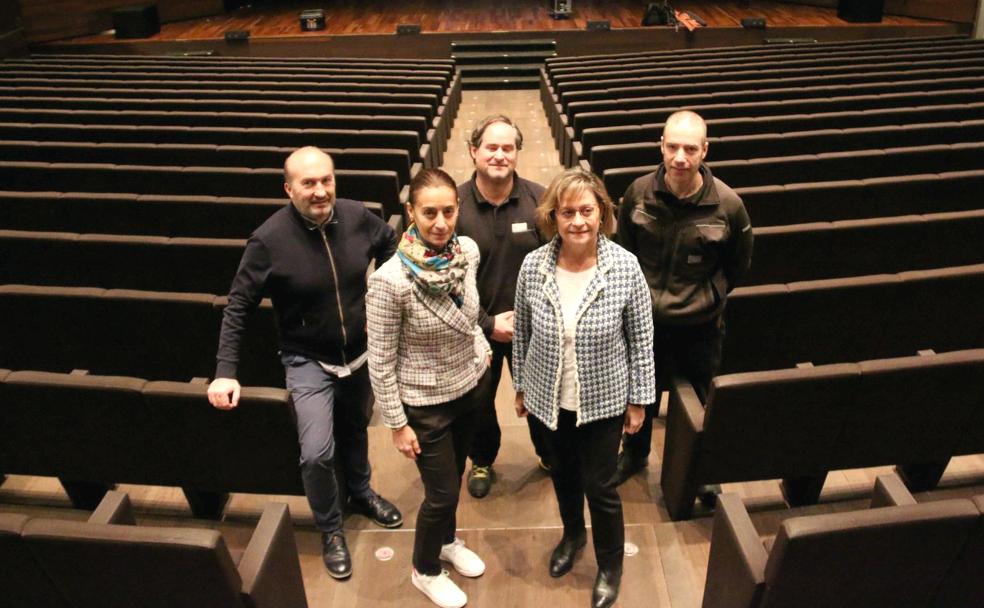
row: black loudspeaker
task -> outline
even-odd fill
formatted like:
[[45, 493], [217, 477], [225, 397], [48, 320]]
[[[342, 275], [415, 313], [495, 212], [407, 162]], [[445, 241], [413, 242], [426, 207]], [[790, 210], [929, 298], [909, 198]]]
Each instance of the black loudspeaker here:
[[301, 31], [314, 31], [325, 30], [326, 24], [324, 10], [320, 9], [303, 10], [299, 15], [299, 22]]
[[884, 10], [884, 0], [839, 0], [838, 5], [838, 17], [846, 21], [856, 23], [881, 22]]
[[606, 20], [601, 20], [593, 21], [589, 20], [586, 25], [586, 31], [610, 31], [611, 27], [610, 25], [610, 21]]
[[642, 26], [665, 26], [670, 24], [670, 18], [672, 10], [667, 1], [662, 3], [649, 3], [642, 19]]
[[228, 42], [244, 42], [248, 41], [251, 33], [247, 30], [231, 30], [224, 33], [224, 39]]
[[129, 39], [150, 37], [160, 32], [160, 20], [156, 4], [121, 7], [112, 11], [112, 21], [115, 32], [115, 37], [119, 39]]
[[741, 26], [746, 29], [765, 29], [766, 25], [766, 21], [765, 18], [743, 18], [741, 21]]
[[421, 26], [418, 24], [398, 24], [396, 30], [396, 34], [401, 35], [413, 35], [420, 34], [421, 30]]

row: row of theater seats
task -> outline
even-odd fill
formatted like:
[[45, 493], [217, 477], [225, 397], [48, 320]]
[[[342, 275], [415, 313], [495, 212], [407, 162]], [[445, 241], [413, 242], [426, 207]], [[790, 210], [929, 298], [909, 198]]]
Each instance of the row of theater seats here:
[[[984, 321], [976, 312], [984, 303], [984, 264], [854, 277], [739, 287], [730, 298], [722, 373], [787, 368], [803, 362], [824, 363], [906, 355], [925, 349], [944, 351], [978, 347], [984, 339]], [[207, 294], [76, 287], [0, 284], [0, 326], [7, 338], [0, 346], [0, 365], [12, 369], [46, 369], [62, 371], [81, 368], [102, 374], [131, 374], [156, 379], [187, 379], [211, 375], [224, 298]], [[276, 359], [277, 343], [272, 310], [265, 304], [250, 325], [243, 350], [241, 376], [248, 385], [282, 386], [283, 378]], [[89, 275], [111, 275], [119, 271], [93, 271]]]
[[984, 495], [917, 503], [895, 475], [878, 476], [869, 510], [792, 517], [783, 521], [776, 536], [763, 543], [741, 499], [732, 493], [720, 496], [716, 510], [702, 608], [806, 608], [826, 606], [845, 608], [867, 608], [871, 606], [905, 606], [913, 608], [977, 608], [984, 604], [984, 590], [979, 577], [984, 564]]
[[[930, 105], [978, 103], [984, 101], [984, 88], [962, 83], [960, 87], [952, 89], [885, 93], [770, 101], [727, 103], [711, 103], [703, 102], [655, 106], [644, 109], [581, 113], [574, 118], [574, 126], [565, 128], [562, 142], [569, 166], [577, 160], [570, 156], [571, 142], [580, 138], [582, 133], [589, 128], [650, 123], [663, 119], [673, 112], [682, 109], [692, 109], [708, 119], [740, 118], [842, 112]], [[981, 118], [978, 113], [974, 118]]]
[[782, 478], [785, 499], [793, 506], [816, 503], [828, 471], [896, 464], [911, 489], [921, 491], [935, 487], [951, 457], [984, 452], [984, 349], [935, 353], [928, 351], [914, 356], [716, 376], [705, 405], [688, 382], [678, 377], [671, 387], [661, 479], [664, 501], [673, 520], [690, 518], [699, 485]]
[[[286, 203], [283, 198], [259, 198], [195, 195], [191, 196], [121, 193], [38, 191], [0, 191], [0, 225], [22, 231], [55, 232], [73, 232], [120, 235], [233, 239], [241, 240]], [[382, 205], [378, 203], [362, 203], [372, 212], [384, 217]], [[32, 272], [38, 270], [29, 266], [25, 271]]]
[[[779, 133], [709, 137], [709, 147], [713, 148], [712, 163], [760, 158], [796, 156], [808, 151], [812, 154], [873, 150], [887, 148], [906, 148], [923, 146], [930, 142], [936, 145], [945, 144], [984, 142], [984, 119], [962, 121], [947, 121], [875, 127], [835, 128]], [[656, 140], [592, 146], [580, 164], [602, 176], [607, 170], [623, 167], [651, 165], [661, 158], [660, 147]]]
[[909, 355], [921, 350], [932, 349], [940, 352], [984, 346], [984, 315], [977, 314], [984, 304], [984, 264], [905, 271], [906, 272], [742, 287], [735, 289], [728, 301], [727, 327], [720, 373], [728, 373], [789, 368], [801, 363], [823, 364]]
[[[205, 166], [149, 165], [77, 162], [37, 162], [0, 160], [0, 183], [5, 191], [34, 192], [67, 186], [78, 192], [131, 193], [181, 196], [202, 196], [253, 197], [258, 193], [269, 194], [270, 198], [283, 197], [283, 169]], [[396, 172], [380, 170], [349, 170], [337, 169], [335, 173], [338, 186], [338, 196], [381, 203], [385, 217], [402, 216], [404, 203], [408, 195], [408, 186], [400, 186]]]
[[[754, 228], [757, 261], [742, 281], [746, 286], [837, 278], [984, 263], [984, 252], [977, 239], [984, 231], [984, 208], [964, 211], [762, 227]], [[0, 230], [0, 283], [152, 290], [166, 285], [169, 291], [218, 294], [227, 291], [246, 243], [241, 239], [153, 236], [25, 230]], [[258, 219], [284, 203], [272, 199], [269, 205], [256, 205]], [[35, 214], [43, 205], [39, 202], [35, 209], [27, 208], [25, 216], [37, 220]], [[210, 223], [222, 222], [215, 214], [208, 214]], [[187, 201], [171, 211], [180, 215]], [[125, 201], [120, 205], [137, 207], [136, 201]], [[209, 210], [224, 206], [209, 203]], [[72, 224], [66, 217], [65, 228]]]
[[[748, 80], [740, 80], [743, 71], [725, 62], [716, 78], [706, 65], [698, 72], [683, 67], [680, 76], [670, 78], [666, 84], [652, 89], [649, 99], [637, 73], [630, 70], [625, 71], [630, 90], [621, 92], [605, 87], [580, 74], [566, 76], [576, 81], [553, 84], [550, 73], [557, 62], [550, 63], [543, 75], [542, 90], [543, 101], [561, 146], [570, 145], [563, 138], [578, 140], [584, 128], [622, 124], [639, 124], [664, 118], [671, 106], [701, 106], [706, 118], [718, 118], [744, 111], [744, 115], [780, 114], [855, 109], [893, 102], [893, 97], [925, 90], [939, 91], [975, 87], [981, 66], [982, 46], [974, 41], [963, 41], [959, 44], [967, 58], [954, 57], [953, 42], [936, 50], [918, 49], [918, 60], [902, 66], [889, 55], [887, 64], [910, 69], [884, 70], [880, 77], [877, 62], [861, 66], [852, 72], [832, 58], [820, 60], [833, 63], [822, 68], [798, 68], [799, 72], [774, 68], [784, 60], [780, 52], [770, 49], [771, 57], [766, 58], [772, 70], [744, 72]], [[594, 95], [602, 102], [572, 101], [555, 88], [576, 84], [587, 88], [576, 93], [583, 98]], [[622, 93], [630, 93], [641, 100], [619, 99]], [[925, 65], [922, 70], [911, 69], [921, 64], [932, 64], [934, 58], [940, 65]], [[714, 92], [719, 92], [720, 103], [715, 104]], [[906, 82], [914, 80], [922, 83], [916, 86]], [[857, 89], [852, 89], [848, 83], [856, 83]]]
[[[209, 294], [82, 287], [51, 287], [31, 285], [0, 284], [0, 317], [4, 339], [0, 345], [0, 366], [15, 370], [45, 370], [66, 372], [82, 368], [96, 374], [131, 375], [156, 380], [187, 380], [211, 377], [214, 371], [216, 350], [223, 309], [228, 298]], [[252, 316], [243, 342], [239, 374], [244, 384], [260, 386], [283, 387], [283, 368], [279, 361], [276, 323], [270, 303], [265, 301]], [[196, 272], [196, 268], [185, 268], [188, 273]]]
[[[984, 141], [977, 140], [950, 144], [939, 144], [905, 147], [896, 147], [838, 152], [804, 153], [788, 156], [712, 161], [707, 163], [715, 175], [733, 188], [741, 188], [779, 184], [858, 179], [899, 176], [900, 167], [918, 167], [918, 173], [941, 173], [947, 171], [965, 171], [983, 168], [981, 160], [984, 156]], [[634, 166], [610, 169], [604, 173], [605, 186], [612, 192], [625, 192], [635, 179], [658, 169], [661, 156], [657, 153], [646, 166]]]
[[[178, 158], [186, 166], [241, 167], [282, 169], [284, 161], [294, 147], [199, 144], [93, 142], [71, 142], [44, 140], [0, 139], [0, 155], [6, 160], [41, 162], [75, 162], [82, 158], [91, 163], [150, 165], [172, 165]], [[371, 170], [392, 171], [401, 186], [408, 184], [411, 176], [420, 169], [419, 163], [411, 164], [407, 150], [363, 148], [322, 148], [332, 156], [336, 169]]]
[[[304, 128], [296, 129], [273, 128], [160, 125], [74, 124], [32, 122], [0, 122], [0, 138], [8, 142], [19, 141], [29, 146], [31, 142], [50, 142], [54, 145], [73, 143], [89, 146], [162, 146], [175, 145], [227, 147], [271, 147], [295, 149], [315, 141], [331, 141], [335, 147], [322, 146], [330, 150], [372, 149], [381, 156], [406, 153], [411, 164], [410, 175], [415, 174], [418, 166], [430, 157], [430, 143], [422, 143], [421, 135], [413, 130], [347, 129]], [[335, 158], [340, 168], [372, 168], [355, 164], [349, 167], [347, 159]], [[402, 168], [397, 170], [400, 176], [403, 172]]]
[[218, 608], [308, 608], [288, 505], [270, 502], [265, 508], [242, 554], [231, 552], [219, 531], [197, 528], [137, 526], [127, 494], [119, 492], [109, 493], [86, 521], [36, 518], [10, 513], [0, 514], [0, 562], [6, 566], [0, 573], [5, 605], [57, 608], [107, 608], [195, 606]]
[[[774, 116], [751, 116], [708, 120], [708, 128], [713, 137], [756, 136], [770, 137], [781, 136], [795, 136], [799, 132], [810, 132], [833, 129], [874, 129], [915, 124], [978, 120], [984, 117], [983, 103], [954, 104], [935, 104], [837, 112], [823, 112], [811, 114], [793, 114]], [[573, 143], [570, 153], [580, 159], [590, 158], [590, 153], [595, 147], [603, 145], [658, 141], [662, 132], [663, 115], [652, 122], [585, 129], [582, 139]], [[747, 157], [753, 158], [758, 153], [753, 150]]]
[[244, 387], [239, 407], [223, 412], [206, 405], [206, 382], [148, 381], [138, 377], [90, 374], [0, 370], [0, 411], [5, 422], [0, 432], [0, 473], [58, 477], [77, 508], [93, 508], [108, 488], [120, 483], [181, 487], [196, 517], [220, 518], [229, 492], [292, 495], [303, 495], [296, 428], [286, 390], [269, 387]]

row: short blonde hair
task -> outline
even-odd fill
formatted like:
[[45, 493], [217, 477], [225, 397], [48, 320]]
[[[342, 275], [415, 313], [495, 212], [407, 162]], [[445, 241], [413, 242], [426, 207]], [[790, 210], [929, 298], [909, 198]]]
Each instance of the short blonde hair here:
[[610, 237], [615, 231], [615, 207], [601, 180], [591, 172], [578, 168], [571, 168], [557, 175], [548, 186], [536, 210], [535, 217], [537, 226], [543, 235], [552, 239], [557, 233], [557, 227], [555, 212], [562, 202], [570, 197], [579, 197], [586, 191], [593, 192], [601, 213], [599, 233]]

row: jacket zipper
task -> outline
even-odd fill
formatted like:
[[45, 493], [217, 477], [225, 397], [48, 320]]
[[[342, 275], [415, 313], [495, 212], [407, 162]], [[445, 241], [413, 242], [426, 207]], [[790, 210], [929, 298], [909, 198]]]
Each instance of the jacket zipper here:
[[[338, 309], [343, 340], [343, 346], [347, 346], [347, 335], [342, 304], [340, 298], [340, 287], [333, 255], [325, 232], [325, 228], [321, 227], [319, 231], [328, 256], [331, 269], [335, 285], [336, 302]], [[348, 365], [346, 355], [343, 347], [342, 354], [342, 359], [343, 365]]]

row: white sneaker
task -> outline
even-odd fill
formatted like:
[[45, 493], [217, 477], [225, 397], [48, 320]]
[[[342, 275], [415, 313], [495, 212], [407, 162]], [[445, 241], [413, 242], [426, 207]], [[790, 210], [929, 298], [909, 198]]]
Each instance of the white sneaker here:
[[412, 582], [414, 586], [426, 595], [429, 599], [442, 608], [462, 608], [467, 602], [467, 596], [449, 577], [447, 571], [443, 569], [440, 574], [431, 576], [420, 574], [413, 568], [412, 573]]
[[441, 560], [450, 562], [458, 573], [468, 577], [476, 577], [480, 576], [484, 573], [486, 566], [479, 556], [471, 550], [465, 547], [464, 541], [458, 537], [452, 543], [443, 545], [439, 556]]

